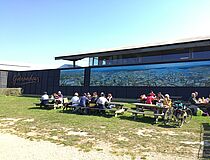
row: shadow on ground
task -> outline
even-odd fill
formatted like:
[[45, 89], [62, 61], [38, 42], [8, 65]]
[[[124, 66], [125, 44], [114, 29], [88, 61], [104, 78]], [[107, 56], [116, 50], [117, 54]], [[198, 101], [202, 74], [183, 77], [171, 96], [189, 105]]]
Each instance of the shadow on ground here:
[[203, 126], [203, 143], [204, 141], [203, 148], [201, 158], [208, 159], [210, 159], [210, 124], [208, 123], [204, 123], [202, 124]]
[[114, 114], [105, 112], [92, 111], [88, 111], [88, 113], [83, 113], [85, 112], [79, 111], [75, 112], [71, 110], [60, 110], [59, 113], [69, 114], [84, 115], [95, 116], [99, 116], [107, 118], [110, 118], [114, 116]]

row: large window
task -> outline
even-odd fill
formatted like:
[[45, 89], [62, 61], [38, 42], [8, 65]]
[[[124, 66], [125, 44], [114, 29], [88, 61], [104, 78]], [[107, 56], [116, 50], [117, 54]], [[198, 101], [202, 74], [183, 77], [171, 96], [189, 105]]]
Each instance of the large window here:
[[165, 86], [174, 87], [210, 87], [210, 61], [200, 61], [198, 62], [182, 62], [176, 63], [154, 64], [147, 65], [127, 66], [112, 67], [94, 68], [91, 69], [90, 80], [90, 86], [160, 86], [167, 87]]
[[83, 86], [84, 84], [84, 69], [70, 69], [68, 70], [61, 70], [60, 73], [60, 86]]
[[193, 58], [196, 59], [210, 59], [210, 51], [203, 51], [199, 52], [193, 52]]

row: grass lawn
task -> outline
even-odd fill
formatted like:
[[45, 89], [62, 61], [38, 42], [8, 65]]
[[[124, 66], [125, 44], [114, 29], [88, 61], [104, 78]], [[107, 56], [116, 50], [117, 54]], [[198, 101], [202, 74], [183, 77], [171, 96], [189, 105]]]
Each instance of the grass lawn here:
[[[63, 113], [61, 109], [53, 110], [43, 110], [33, 105], [33, 103], [38, 102], [39, 98], [4, 96], [0, 96], [0, 131], [13, 133], [25, 138], [51, 141], [57, 143], [76, 147], [87, 152], [93, 149], [99, 151], [108, 150], [114, 154], [119, 155], [125, 154], [130, 155], [134, 158], [138, 156], [144, 157], [145, 153], [158, 153], [182, 157], [182, 156], [189, 157], [193, 157], [198, 156], [198, 152], [200, 147], [202, 127], [202, 123], [210, 123], [210, 117], [193, 117], [192, 121], [188, 124], [184, 124], [183, 128], [179, 128], [172, 126], [164, 126], [161, 121], [156, 124], [152, 124], [153, 120], [151, 117], [139, 117], [135, 122], [130, 113], [126, 113], [117, 117], [111, 116], [107, 117], [94, 115], [81, 115], [69, 113]], [[128, 108], [132, 106], [131, 104], [127, 104]]]

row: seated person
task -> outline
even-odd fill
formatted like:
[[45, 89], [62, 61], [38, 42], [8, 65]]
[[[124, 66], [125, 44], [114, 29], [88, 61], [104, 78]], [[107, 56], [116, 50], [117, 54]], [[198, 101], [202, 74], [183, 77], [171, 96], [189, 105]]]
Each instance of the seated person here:
[[154, 98], [153, 94], [148, 94], [146, 98], [146, 104], [153, 104], [154, 99], [155, 101], [155, 96]]
[[44, 93], [41, 97], [40, 99], [41, 103], [40, 104], [45, 106], [45, 105], [49, 103], [49, 97], [47, 93], [48, 92], [44, 92]]
[[95, 103], [95, 105], [98, 98], [98, 96], [97, 92], [93, 92], [93, 94], [90, 102], [93, 103]]
[[146, 100], [147, 98], [145, 94], [144, 94], [140, 96], [140, 103], [146, 103]]
[[195, 93], [191, 93], [191, 96], [188, 101], [189, 101], [190, 105], [189, 107], [192, 111], [192, 114], [196, 116], [197, 114], [198, 106], [195, 105], [200, 103], [198, 101], [196, 98], [196, 94]]
[[164, 101], [163, 99], [163, 104], [164, 108], [171, 108], [172, 106], [172, 102], [170, 98], [169, 94], [165, 94]]
[[100, 110], [101, 109], [105, 109], [107, 104], [108, 104], [108, 101], [105, 97], [105, 95], [102, 91], [101, 94], [96, 103]]
[[87, 96], [87, 97], [90, 101], [92, 97], [90, 93], [88, 91]]
[[210, 103], [210, 93], [209, 95], [206, 99], [206, 103]]
[[56, 101], [58, 104], [62, 104], [63, 102], [63, 96], [61, 92], [62, 91], [58, 91], [58, 95], [57, 93], [58, 97]]
[[107, 98], [108, 102], [111, 102], [112, 100], [112, 94], [110, 93], [108, 93]]
[[161, 92], [158, 92], [157, 97], [156, 98], [157, 102], [163, 102], [164, 98], [164, 97]]
[[72, 106], [78, 106], [80, 102], [79, 95], [77, 92], [75, 92], [73, 97], [71, 98], [71, 102], [70, 102]]
[[[112, 100], [112, 98], [113, 98], [111, 93], [108, 93], [107, 98], [109, 104]], [[106, 107], [110, 109], [116, 107], [114, 104], [110, 104]]]
[[85, 92], [82, 97], [81, 96], [79, 106], [83, 107], [87, 107], [89, 102], [89, 98], [88, 100], [87, 96]]

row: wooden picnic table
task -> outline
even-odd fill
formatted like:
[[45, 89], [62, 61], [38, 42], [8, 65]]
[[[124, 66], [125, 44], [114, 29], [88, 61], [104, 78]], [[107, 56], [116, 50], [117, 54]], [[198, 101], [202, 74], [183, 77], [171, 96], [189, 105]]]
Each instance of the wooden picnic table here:
[[210, 113], [210, 103], [197, 103], [196, 106], [198, 106], [202, 111], [207, 112], [208, 112], [209, 115]]
[[[139, 114], [144, 116], [147, 115], [154, 116], [155, 120], [155, 122], [158, 122], [159, 117], [160, 117], [164, 118], [164, 114], [163, 110], [166, 108], [153, 104], [137, 103], [132, 103], [137, 107], [134, 109], [128, 110], [128, 112], [131, 112], [134, 117], [134, 120], [136, 120], [138, 114], [139, 116]], [[167, 111], [167, 108], [166, 109]]]
[[107, 105], [112, 105], [112, 107], [110, 108], [104, 108], [102, 109], [97, 107], [95, 103], [90, 103], [89, 106], [85, 107], [77, 106], [68, 105], [65, 109], [70, 108], [72, 112], [77, 112], [85, 114], [90, 114], [90, 111], [96, 111], [100, 114], [105, 113], [114, 113], [114, 114], [116, 118], [119, 114], [123, 114], [127, 109], [128, 108], [123, 106], [127, 103], [113, 102], [111, 102]]

